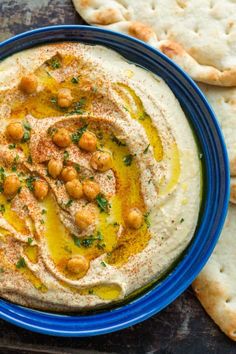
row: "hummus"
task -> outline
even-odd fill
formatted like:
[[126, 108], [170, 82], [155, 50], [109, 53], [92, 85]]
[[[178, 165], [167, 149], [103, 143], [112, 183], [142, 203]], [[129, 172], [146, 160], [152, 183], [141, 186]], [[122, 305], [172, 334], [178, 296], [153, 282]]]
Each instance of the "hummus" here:
[[0, 63], [0, 251], [0, 297], [26, 306], [48, 310], [63, 311], [86, 310], [120, 301], [163, 275], [183, 252], [193, 237], [198, 217], [201, 198], [201, 163], [193, 134], [183, 111], [170, 89], [159, 77], [127, 61], [112, 50], [99, 46], [91, 46], [70, 42], [43, 46], [24, 51], [10, 57]]

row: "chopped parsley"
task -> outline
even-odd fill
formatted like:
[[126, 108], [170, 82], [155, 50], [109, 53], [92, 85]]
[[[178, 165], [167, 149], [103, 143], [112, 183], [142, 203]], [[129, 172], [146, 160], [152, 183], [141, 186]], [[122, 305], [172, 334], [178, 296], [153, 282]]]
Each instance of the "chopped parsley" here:
[[65, 203], [65, 207], [70, 207], [72, 205], [73, 201], [72, 199], [69, 199], [67, 203]]
[[16, 264], [16, 268], [18, 269], [27, 267], [26, 266], [26, 263], [24, 258], [22, 257], [21, 256]]
[[129, 109], [125, 106], [124, 105], [122, 106], [125, 111], [129, 112]]
[[50, 102], [53, 104], [57, 104], [57, 98], [56, 97], [52, 97], [51, 99], [50, 97]]
[[46, 222], [42, 219], [40, 219], [40, 223], [43, 224]]
[[150, 146], [150, 145], [149, 143], [145, 149], [144, 149], [143, 153], [146, 154], [147, 154], [148, 150]]
[[29, 237], [27, 240], [27, 242], [30, 246], [32, 244], [33, 240], [33, 239]]
[[10, 144], [9, 143], [8, 148], [11, 150], [16, 148], [16, 144], [14, 143]]
[[69, 158], [69, 153], [66, 149], [63, 154], [63, 164], [65, 165], [67, 162]]
[[103, 195], [99, 194], [98, 194], [96, 198], [96, 201], [99, 208], [101, 212], [108, 212], [110, 205], [108, 201]]
[[31, 127], [29, 122], [28, 121], [24, 121], [26, 122], [23, 122], [23, 127], [26, 129], [24, 130], [31, 131], [32, 128]]
[[42, 209], [41, 214], [44, 215], [48, 212], [47, 211], [46, 209]]
[[77, 236], [73, 235], [72, 236], [74, 243], [77, 247], [81, 247], [88, 248], [92, 247], [94, 244], [95, 241], [98, 249], [102, 249], [105, 247], [105, 243], [101, 244], [101, 242], [103, 239], [103, 237], [100, 231], [98, 231], [96, 236], [92, 235], [91, 235], [88, 237], [80, 239]]
[[91, 180], [94, 180], [94, 176], [91, 176], [87, 179]]
[[2, 183], [5, 179], [6, 175], [5, 176], [5, 171], [3, 167], [0, 167], [0, 180]]
[[4, 273], [4, 268], [2, 267], [0, 267], [0, 273]]
[[72, 251], [68, 245], [64, 246], [63, 248], [67, 253], [71, 254], [72, 252]]
[[12, 167], [12, 171], [15, 172], [16, 172], [17, 168], [17, 164], [19, 159], [19, 155], [17, 154], [14, 158]]
[[34, 176], [31, 176], [27, 178], [26, 181], [26, 185], [30, 191], [33, 191], [34, 190], [34, 186], [33, 184], [36, 179]]
[[81, 168], [79, 164], [77, 163], [74, 164], [74, 168], [75, 168], [77, 172], [80, 172]]
[[130, 166], [131, 165], [133, 160], [133, 156], [130, 154], [125, 156], [124, 155], [123, 161], [126, 166]]
[[33, 160], [32, 162], [32, 156], [30, 154], [27, 159], [27, 162], [30, 164], [32, 164]]
[[49, 127], [47, 131], [47, 132], [49, 136], [53, 136], [57, 131], [57, 128], [53, 127]]
[[93, 289], [89, 289], [88, 292], [91, 296], [94, 292], [94, 290]]
[[114, 142], [119, 146], [126, 146], [126, 144], [122, 142], [114, 135], [112, 135], [111, 140]]
[[22, 189], [22, 186], [20, 186], [17, 191], [18, 195], [21, 191]]
[[101, 261], [101, 265], [104, 267], [106, 267], [107, 266], [105, 262], [103, 261]]
[[83, 114], [84, 110], [83, 109], [86, 103], [86, 98], [82, 97], [79, 101], [74, 103], [73, 106], [73, 110], [67, 113], [70, 114]]
[[26, 130], [24, 133], [23, 137], [21, 141], [23, 143], [24, 143], [30, 140], [30, 135], [29, 131]]
[[5, 211], [5, 205], [4, 204], [0, 204], [0, 212], [3, 214]]
[[57, 69], [61, 67], [61, 63], [59, 58], [56, 56], [53, 57], [47, 61], [47, 64], [53, 69]]
[[77, 131], [71, 135], [72, 142], [74, 143], [78, 143], [84, 132], [87, 130], [88, 124], [85, 125], [81, 127], [82, 128], [77, 129]]
[[74, 243], [77, 247], [81, 247], [81, 243], [79, 238], [77, 236], [73, 235], [72, 236]]
[[79, 78], [77, 77], [72, 77], [71, 82], [74, 84], [78, 84], [79, 80]]
[[150, 212], [148, 212], [144, 214], [144, 220], [148, 228], [150, 227], [150, 222], [149, 218]]
[[181, 218], [180, 223], [183, 223], [184, 222], [184, 218]]

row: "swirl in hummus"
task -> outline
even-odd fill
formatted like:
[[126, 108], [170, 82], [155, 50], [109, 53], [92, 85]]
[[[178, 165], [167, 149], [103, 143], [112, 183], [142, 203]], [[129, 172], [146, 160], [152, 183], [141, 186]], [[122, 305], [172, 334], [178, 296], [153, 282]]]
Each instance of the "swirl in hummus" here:
[[201, 198], [201, 165], [195, 140], [188, 122], [178, 102], [169, 88], [159, 77], [127, 61], [115, 52], [100, 46], [91, 46], [68, 42], [42, 46], [18, 53], [4, 60], [0, 64], [0, 239], [0, 296], [28, 307], [59, 311], [72, 311], [90, 309], [119, 301], [163, 275], [184, 250], [192, 239], [197, 223]]

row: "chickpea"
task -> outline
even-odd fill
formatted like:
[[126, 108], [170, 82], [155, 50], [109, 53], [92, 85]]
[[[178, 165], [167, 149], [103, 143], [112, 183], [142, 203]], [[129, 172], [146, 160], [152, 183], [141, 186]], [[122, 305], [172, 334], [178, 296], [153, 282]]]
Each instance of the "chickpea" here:
[[37, 89], [38, 83], [37, 78], [34, 74], [30, 74], [26, 76], [23, 76], [20, 82], [19, 87], [22, 91], [28, 94], [34, 93]]
[[126, 222], [129, 227], [135, 229], [139, 229], [141, 226], [143, 222], [143, 216], [141, 212], [138, 208], [133, 208], [131, 209], [130, 209], [127, 215], [127, 217]]
[[58, 92], [58, 105], [63, 108], [67, 108], [68, 107], [72, 104], [73, 98], [71, 92], [71, 90], [67, 88], [60, 88]]
[[36, 198], [41, 201], [47, 196], [49, 188], [47, 182], [43, 180], [37, 180], [33, 183], [34, 189], [33, 191]]
[[84, 256], [80, 255], [76, 255], [68, 260], [67, 265], [67, 269], [72, 273], [79, 274], [83, 274], [88, 271], [89, 265], [89, 261]]
[[86, 198], [90, 201], [94, 200], [96, 197], [100, 192], [100, 188], [99, 184], [93, 181], [89, 180], [88, 180], [83, 183], [83, 192]]
[[104, 172], [110, 169], [112, 164], [112, 162], [111, 155], [107, 152], [95, 151], [97, 152], [94, 152], [90, 160], [90, 164], [92, 168], [99, 171], [100, 172]]
[[97, 140], [96, 136], [92, 132], [86, 131], [82, 134], [82, 135], [80, 139], [78, 144], [81, 149], [86, 150], [84, 151], [92, 152], [96, 151], [97, 144]]
[[80, 199], [82, 197], [83, 193], [82, 186], [81, 182], [77, 179], [73, 179], [72, 181], [69, 181], [65, 184], [66, 190], [70, 197], [71, 197], [75, 199]]
[[76, 178], [77, 178], [77, 172], [75, 168], [71, 166], [66, 166], [68, 167], [63, 168], [61, 175], [62, 179], [66, 182], [71, 181]]
[[95, 221], [94, 213], [91, 212], [91, 211], [84, 209], [83, 209], [79, 211], [75, 214], [75, 222], [78, 227], [82, 230], [84, 230]]
[[59, 176], [62, 170], [63, 166], [63, 164], [61, 160], [54, 159], [50, 159], [52, 160], [49, 160], [48, 165], [48, 173], [55, 179]]
[[60, 147], [64, 148], [68, 147], [71, 143], [71, 139], [70, 136], [69, 131], [64, 128], [59, 128], [56, 133], [53, 135], [52, 139], [55, 144]]
[[22, 124], [19, 122], [13, 122], [15, 123], [10, 123], [6, 128], [6, 132], [7, 134], [12, 140], [17, 141], [21, 141], [24, 135], [24, 130]]
[[3, 186], [3, 190], [5, 195], [10, 196], [14, 195], [18, 190], [20, 187], [20, 181], [16, 175], [11, 175], [7, 176], [4, 182]]

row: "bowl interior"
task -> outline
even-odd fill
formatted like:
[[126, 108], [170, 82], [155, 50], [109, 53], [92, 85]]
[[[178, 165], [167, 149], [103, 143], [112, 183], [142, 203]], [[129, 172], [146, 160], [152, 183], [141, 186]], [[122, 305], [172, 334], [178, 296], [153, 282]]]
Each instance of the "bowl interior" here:
[[180, 261], [167, 277], [140, 296], [128, 303], [104, 312], [87, 315], [69, 316], [38, 311], [29, 309], [0, 300], [0, 317], [20, 326], [42, 333], [65, 336], [86, 336], [106, 333], [121, 329], [142, 321], [164, 308], [188, 287], [207, 261], [218, 239], [226, 215], [229, 195], [229, 169], [226, 149], [220, 129], [213, 113], [206, 100], [197, 86], [181, 69], [162, 54], [144, 43], [124, 35], [93, 27], [81, 26], [54, 26], [24, 33], [4, 42], [0, 43], [0, 60], [15, 53], [36, 45], [60, 41], [77, 41], [90, 44], [99, 44], [110, 48], [118, 52], [127, 59], [155, 73], [164, 79], [176, 96], [183, 108], [195, 133], [201, 150], [204, 172], [204, 195], [200, 219], [193, 241]]

